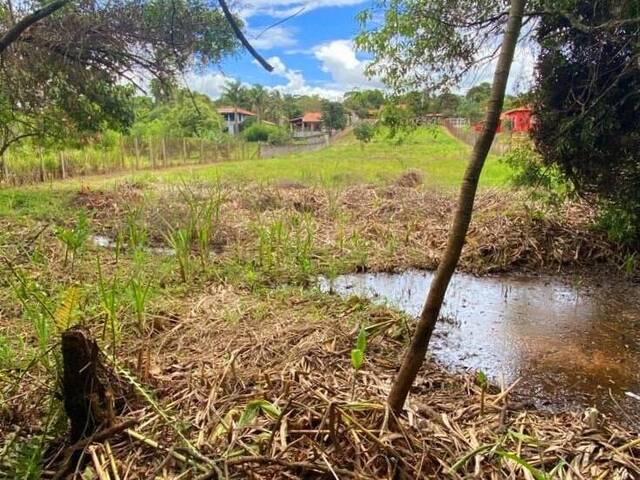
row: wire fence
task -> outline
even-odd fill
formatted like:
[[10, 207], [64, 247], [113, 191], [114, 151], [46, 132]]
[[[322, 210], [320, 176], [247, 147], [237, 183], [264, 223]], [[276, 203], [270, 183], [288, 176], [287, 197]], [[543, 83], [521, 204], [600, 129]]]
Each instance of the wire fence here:
[[6, 153], [0, 161], [0, 186], [15, 186], [52, 181], [53, 180], [130, 171], [156, 170], [184, 165], [194, 165], [257, 158], [258, 152], [256, 144], [246, 142], [239, 138], [229, 138], [219, 142], [198, 138], [134, 137], [124, 137], [119, 140], [117, 145], [107, 148], [88, 147], [83, 149], [52, 151], [48, 149], [34, 149], [22, 150]]
[[[473, 147], [480, 134], [474, 130], [469, 128], [462, 128], [446, 119], [445, 119], [443, 123], [447, 130], [455, 137], [461, 141]], [[502, 142], [497, 136], [493, 141], [490, 152], [496, 155], [501, 156], [508, 152], [510, 148], [510, 144]]]

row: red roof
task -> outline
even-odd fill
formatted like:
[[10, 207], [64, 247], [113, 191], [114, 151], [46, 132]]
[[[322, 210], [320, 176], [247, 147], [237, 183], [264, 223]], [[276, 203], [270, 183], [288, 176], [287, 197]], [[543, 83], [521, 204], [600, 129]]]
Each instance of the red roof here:
[[503, 112], [501, 116], [507, 116], [514, 113], [521, 112], [527, 112], [531, 113], [532, 109], [529, 107], [517, 107], [519, 108], [514, 108]]
[[296, 121], [300, 121], [300, 120], [305, 123], [320, 123], [322, 119], [322, 113], [320, 112], [307, 112], [309, 113], [305, 113], [302, 117], [297, 117], [290, 120], [292, 122]]
[[232, 113], [237, 112], [237, 113], [251, 116], [255, 116], [256, 114], [252, 112], [238, 107], [239, 108], [231, 107], [221, 107], [216, 109], [219, 114]]

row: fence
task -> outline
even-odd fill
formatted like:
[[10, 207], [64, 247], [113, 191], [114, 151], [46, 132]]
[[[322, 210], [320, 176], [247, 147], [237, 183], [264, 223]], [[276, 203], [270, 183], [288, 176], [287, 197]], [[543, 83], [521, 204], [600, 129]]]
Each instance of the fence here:
[[[467, 144], [473, 147], [479, 135], [480, 134], [472, 129], [465, 129], [455, 125], [447, 119], [443, 123], [447, 130], [455, 137]], [[509, 151], [510, 145], [506, 144], [496, 137], [493, 142], [491, 147], [490, 152], [496, 155], [501, 156]]]
[[237, 138], [230, 138], [221, 143], [198, 138], [158, 138], [122, 137], [117, 144], [108, 149], [89, 147], [83, 149], [56, 151], [29, 148], [17, 150], [7, 154], [0, 160], [0, 184], [14, 186], [89, 175], [114, 173], [118, 172], [150, 170], [182, 165], [192, 165], [255, 158], [258, 150], [254, 144], [249, 144]]
[[258, 156], [261, 158], [269, 158], [277, 156], [321, 150], [329, 145], [329, 136], [325, 134], [321, 134], [313, 137], [308, 137], [304, 143], [281, 145], [276, 145], [260, 144], [258, 150]]

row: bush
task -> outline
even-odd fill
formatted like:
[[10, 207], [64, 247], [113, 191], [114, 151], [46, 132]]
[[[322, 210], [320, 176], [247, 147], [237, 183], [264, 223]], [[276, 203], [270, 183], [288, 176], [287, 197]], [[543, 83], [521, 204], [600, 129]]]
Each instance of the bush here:
[[250, 142], [267, 142], [270, 134], [279, 129], [277, 127], [265, 124], [258, 124], [256, 123], [246, 128], [242, 133], [243, 137]]
[[358, 140], [364, 144], [370, 142], [373, 138], [375, 134], [375, 127], [371, 124], [366, 122], [362, 122], [354, 127], [354, 134], [357, 140]]
[[277, 128], [269, 134], [268, 139], [268, 143], [272, 145], [284, 145], [290, 142], [291, 136], [289, 132], [281, 128]]

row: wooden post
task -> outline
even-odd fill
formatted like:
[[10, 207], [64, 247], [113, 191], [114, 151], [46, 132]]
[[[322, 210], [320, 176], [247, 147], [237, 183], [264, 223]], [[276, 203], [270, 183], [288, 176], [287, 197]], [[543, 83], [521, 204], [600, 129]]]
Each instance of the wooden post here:
[[39, 164], [40, 176], [40, 180], [43, 184], [46, 180], [46, 175], [44, 159], [43, 150], [40, 146], [39, 151]]
[[126, 167], [126, 163], [125, 152], [124, 143], [122, 138], [119, 139], [120, 158], [121, 168], [124, 170]]
[[163, 165], [165, 167], [167, 167], [167, 160], [166, 145], [166, 141], [164, 135], [162, 138], [162, 147]]
[[150, 165], [152, 169], [155, 169], [156, 165], [155, 164], [155, 158], [153, 154], [153, 142], [152, 137], [149, 137], [149, 142], [148, 140], [149, 147], [149, 151]]
[[66, 179], [66, 170], [64, 153], [60, 151], [59, 156], [60, 170], [60, 174], [62, 179]]
[[204, 141], [201, 137], [200, 142], [200, 163], [205, 163], [204, 158]]
[[183, 136], [182, 141], [182, 150], [183, 162], [186, 166], [187, 162], [187, 157], [188, 159], [187, 151], [186, 140]]
[[135, 159], [135, 170], [139, 169], [140, 165], [140, 154], [138, 137], [136, 136], [134, 139]]

